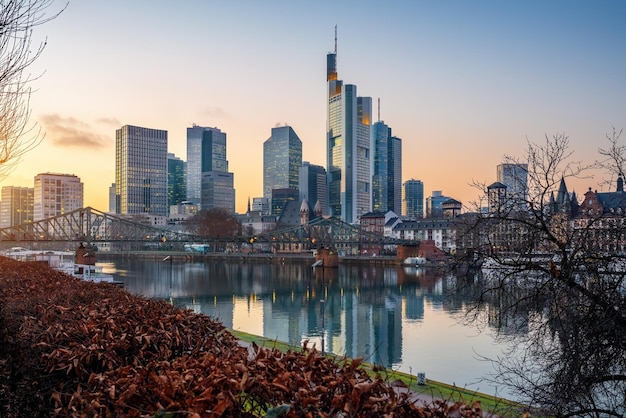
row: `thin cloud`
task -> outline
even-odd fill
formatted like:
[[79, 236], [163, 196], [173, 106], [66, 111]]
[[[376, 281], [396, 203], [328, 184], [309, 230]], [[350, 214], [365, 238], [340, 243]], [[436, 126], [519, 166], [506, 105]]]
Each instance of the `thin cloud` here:
[[122, 125], [120, 121], [115, 118], [107, 118], [103, 117], [96, 120], [97, 123], [102, 124], [113, 126], [117, 128], [121, 127]]
[[98, 149], [108, 147], [111, 143], [111, 139], [106, 136], [94, 132], [89, 124], [72, 117], [63, 117], [57, 114], [42, 115], [41, 120], [47, 137], [56, 146], [62, 147]]
[[229, 118], [229, 116], [227, 112], [222, 108], [217, 106], [212, 106], [214, 107], [208, 107], [203, 109], [200, 113], [200, 115], [204, 117], [219, 118]]

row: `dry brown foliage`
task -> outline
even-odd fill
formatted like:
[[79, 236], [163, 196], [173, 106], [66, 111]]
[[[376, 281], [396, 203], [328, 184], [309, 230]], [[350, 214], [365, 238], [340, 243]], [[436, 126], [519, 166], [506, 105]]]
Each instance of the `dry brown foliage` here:
[[465, 416], [481, 416], [480, 407], [436, 402], [430, 407], [420, 407], [410, 402], [406, 393], [400, 395], [381, 377], [371, 378], [356, 358], [339, 360], [323, 356], [305, 346], [302, 351], [282, 351], [255, 346], [245, 348], [219, 323], [206, 316], [176, 308], [164, 302], [134, 296], [113, 285], [84, 282], [35, 263], [23, 263], [0, 257], [0, 416], [13, 417], [73, 416], [132, 417], [168, 416], [193, 417], [238, 417], [267, 416], [305, 417], [408, 416], [422, 417]]

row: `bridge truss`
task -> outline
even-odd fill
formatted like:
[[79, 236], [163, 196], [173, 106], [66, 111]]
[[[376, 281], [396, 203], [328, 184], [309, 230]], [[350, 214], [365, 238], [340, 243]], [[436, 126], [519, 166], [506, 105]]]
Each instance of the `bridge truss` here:
[[[0, 229], [0, 241], [8, 243], [53, 243], [82, 242], [99, 245], [106, 243], [112, 248], [123, 249], [182, 249], [184, 243], [226, 244], [223, 240], [207, 239], [193, 234], [175, 230], [173, 225], [160, 227], [149, 225], [145, 214], [128, 217], [102, 212], [91, 207], [87, 207], [54, 217], [38, 221]], [[235, 245], [259, 243], [267, 250], [283, 251], [308, 250], [325, 246], [353, 253], [359, 249], [376, 246], [381, 249], [390, 245], [406, 244], [408, 242], [362, 231], [360, 227], [346, 223], [338, 218], [317, 218], [307, 224], [276, 230], [253, 236], [241, 236], [227, 242]]]
[[362, 231], [359, 226], [349, 224], [336, 217], [318, 218], [306, 224], [298, 225], [293, 227], [269, 232], [253, 237], [251, 242], [270, 243], [277, 249], [298, 246], [304, 249], [327, 247], [354, 252], [360, 248], [374, 247], [382, 249], [388, 246], [415, 244], [417, 242], [397, 239], [392, 238], [370, 232]]
[[196, 241], [200, 238], [191, 234], [175, 231], [169, 228], [162, 228], [145, 224], [145, 217], [127, 218], [102, 212], [90, 207], [69, 212], [58, 216], [38, 221], [0, 229], [0, 241], [14, 241], [35, 242], [39, 241], [56, 242], [76, 241], [93, 243], [98, 242], [121, 242], [172, 241], [176, 242], [185, 241]]

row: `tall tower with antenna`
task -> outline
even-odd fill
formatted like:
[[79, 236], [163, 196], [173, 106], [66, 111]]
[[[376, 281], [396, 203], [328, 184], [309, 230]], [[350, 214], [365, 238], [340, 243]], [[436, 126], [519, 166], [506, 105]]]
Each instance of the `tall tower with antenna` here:
[[335, 25], [335, 38], [334, 51], [327, 54], [327, 85], [328, 89], [327, 116], [327, 180], [329, 213], [333, 216], [341, 217], [344, 221], [350, 223], [354, 222], [364, 214], [371, 211], [371, 177], [370, 136], [372, 113], [371, 97], [358, 97], [355, 85], [345, 84], [338, 79], [337, 68], [337, 29]]

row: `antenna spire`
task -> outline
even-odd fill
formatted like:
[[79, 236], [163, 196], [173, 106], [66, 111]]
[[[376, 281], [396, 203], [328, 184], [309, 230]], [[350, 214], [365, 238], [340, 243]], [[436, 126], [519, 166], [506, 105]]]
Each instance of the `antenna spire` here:
[[337, 25], [335, 25], [335, 44], [334, 53], [336, 56], [337, 52]]
[[378, 122], [380, 122], [380, 98], [377, 99], [378, 103]]

